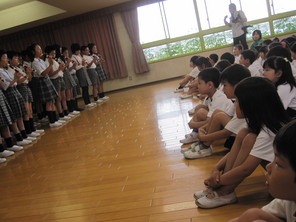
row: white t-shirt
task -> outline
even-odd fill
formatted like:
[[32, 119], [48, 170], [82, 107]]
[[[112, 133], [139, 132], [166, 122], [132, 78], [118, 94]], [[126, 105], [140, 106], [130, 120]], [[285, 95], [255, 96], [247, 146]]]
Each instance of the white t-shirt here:
[[40, 78], [38, 77], [42, 77], [41, 74], [48, 66], [46, 65], [44, 60], [35, 58], [34, 59], [32, 63], [32, 69], [34, 69], [35, 70], [34, 75], [34, 76]]
[[[13, 77], [16, 71], [22, 74], [23, 77], [26, 77], [26, 73], [23, 71], [25, 70], [23, 70], [19, 67], [13, 66], [9, 66], [8, 69], [9, 72]], [[28, 79], [24, 80], [26, 81], [23, 81], [24, 84], [28, 84]]]
[[192, 70], [188, 75], [194, 78], [198, 78], [197, 77], [200, 72], [198, 68], [199, 67], [196, 67], [192, 69]]
[[83, 67], [82, 62], [82, 57], [79, 55], [72, 54], [71, 60], [77, 62], [76, 70], [79, 70]]
[[290, 62], [291, 67], [293, 76], [296, 78], [296, 63], [294, 59], [292, 62]]
[[[233, 36], [233, 38], [238, 37], [244, 34], [244, 30], [243, 32], [242, 28], [244, 25], [245, 24], [240, 22], [234, 23], [230, 22], [232, 30]], [[236, 11], [235, 15], [234, 16], [236, 19], [239, 13], [240, 17], [240, 18], [245, 19], [246, 19], [246, 17], [243, 11], [239, 10], [241, 11]]]
[[226, 124], [225, 129], [226, 129], [231, 132], [235, 134], [236, 136], [240, 130], [244, 128], [247, 128], [248, 127], [246, 122], [245, 118], [241, 119], [238, 118], [236, 114], [236, 111], [232, 119]]
[[[93, 57], [92, 56], [84, 55], [83, 54], [83, 59], [85, 59], [86, 63], [89, 64], [93, 61]], [[95, 63], [91, 63], [93, 64], [89, 67], [87, 68], [90, 69], [95, 69], [96, 68], [96, 64]]]
[[235, 61], [234, 62], [235, 64], [239, 64], [240, 58], [241, 55], [237, 55], [239, 56], [235, 56]]
[[[63, 71], [60, 70], [60, 71], [53, 76], [50, 76], [50, 79], [55, 79], [59, 77], [63, 77]], [[54, 59], [53, 64], [53, 72], [58, 70], [59, 69], [59, 65], [61, 65], [56, 61]], [[49, 65], [49, 63], [47, 57], [45, 62], [48, 67]]]
[[259, 61], [257, 60], [255, 60], [248, 68], [251, 73], [251, 75], [252, 77], [257, 76], [262, 77], [263, 75], [263, 68]]
[[[296, 220], [295, 211], [296, 213], [296, 203], [293, 201], [283, 200], [279, 199], [275, 199], [268, 204], [262, 207], [262, 210], [267, 212], [280, 218], [284, 219], [288, 222], [295, 222]], [[292, 190], [291, 192], [293, 192]]]
[[281, 99], [285, 109], [290, 108], [294, 110], [296, 110], [296, 89], [294, 86], [291, 92], [291, 88], [289, 84], [282, 84], [277, 87], [277, 91]]
[[203, 102], [203, 104], [207, 106], [209, 109], [209, 113], [208, 111], [207, 117], [211, 117], [213, 113], [216, 109], [219, 109], [226, 113], [227, 115], [232, 116], [234, 115], [234, 105], [232, 101], [226, 97], [226, 96], [223, 91], [217, 90], [216, 91], [212, 97], [213, 98], [206, 97]]
[[256, 139], [255, 143], [249, 155], [271, 162], [275, 159], [274, 158], [273, 143], [275, 135], [274, 133], [267, 129], [267, 127], [263, 127]]

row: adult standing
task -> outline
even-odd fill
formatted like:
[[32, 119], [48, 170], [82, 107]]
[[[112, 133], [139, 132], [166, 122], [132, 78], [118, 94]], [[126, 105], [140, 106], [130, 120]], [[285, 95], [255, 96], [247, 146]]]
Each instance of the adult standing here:
[[248, 46], [246, 40], [246, 36], [247, 30], [246, 32], [245, 22], [247, 22], [247, 19], [243, 11], [241, 10], [237, 11], [236, 6], [233, 2], [229, 6], [229, 12], [231, 13], [230, 22], [227, 22], [227, 14], [224, 18], [224, 24], [232, 28], [233, 39], [233, 43], [234, 45], [241, 44], [243, 45], [244, 49], [248, 49]]

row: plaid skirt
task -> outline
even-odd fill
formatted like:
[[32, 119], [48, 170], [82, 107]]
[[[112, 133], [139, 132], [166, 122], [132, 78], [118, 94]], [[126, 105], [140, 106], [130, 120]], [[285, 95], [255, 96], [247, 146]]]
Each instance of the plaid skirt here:
[[58, 95], [56, 90], [55, 89], [54, 85], [53, 85], [48, 76], [43, 77], [37, 78], [38, 82], [38, 101], [44, 103], [51, 101], [56, 99]]
[[13, 86], [8, 88], [3, 92], [5, 96], [12, 111], [14, 117], [17, 118], [21, 118], [27, 114], [27, 113], [22, 95], [20, 93], [17, 89], [16, 86]]
[[94, 69], [87, 69], [88, 74], [92, 83], [92, 85], [96, 85], [99, 84], [100, 81], [99, 78], [97, 71]]
[[0, 127], [2, 127], [10, 125], [15, 121], [15, 117], [14, 117], [11, 109], [4, 94], [3, 93], [1, 89], [0, 92]]
[[79, 95], [81, 95], [81, 92], [78, 79], [76, 75], [76, 73], [75, 73], [71, 74], [71, 75], [76, 84], [77, 85], [73, 87], [73, 94], [74, 98]]
[[103, 81], [108, 79], [108, 76], [103, 67], [101, 64], [99, 64], [96, 66], [96, 70], [98, 74], [98, 76], [100, 81]]
[[86, 68], [84, 67], [76, 71], [76, 75], [78, 79], [79, 83], [79, 85], [80, 87], [84, 87], [92, 85], [92, 83], [87, 72]]
[[22, 96], [25, 103], [31, 103], [33, 102], [33, 98], [31, 90], [28, 85], [28, 84], [23, 83], [18, 85], [17, 84], [17, 88], [20, 93]]
[[56, 91], [61, 91], [65, 90], [65, 83], [62, 77], [59, 77], [55, 79], [50, 79], [53, 84], [53, 87], [54, 85]]
[[73, 88], [77, 85], [71, 74], [70, 75], [69, 70], [66, 69], [64, 70], [63, 79], [65, 83], [65, 88], [66, 90], [69, 89]]

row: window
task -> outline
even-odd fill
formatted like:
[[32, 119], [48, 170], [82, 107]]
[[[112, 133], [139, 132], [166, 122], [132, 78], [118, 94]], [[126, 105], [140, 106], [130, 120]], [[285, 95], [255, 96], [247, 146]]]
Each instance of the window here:
[[235, 3], [238, 10], [243, 10], [248, 20], [248, 24], [253, 25], [248, 29], [247, 40], [252, 41], [252, 32], [256, 29], [261, 30], [263, 37], [290, 32], [296, 31], [296, 0], [256, 0], [256, 2], [248, 0], [159, 0], [159, 2], [140, 7], [138, 9], [140, 40], [143, 46], [145, 55], [149, 62], [192, 53], [196, 53], [200, 51], [229, 45], [233, 43], [232, 34], [231, 29], [224, 26], [224, 16], [231, 17], [228, 8], [230, 2]]

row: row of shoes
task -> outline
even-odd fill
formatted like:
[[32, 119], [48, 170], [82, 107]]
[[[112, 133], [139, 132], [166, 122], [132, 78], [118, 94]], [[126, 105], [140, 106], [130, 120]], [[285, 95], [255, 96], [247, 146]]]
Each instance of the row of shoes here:
[[85, 108], [91, 108], [96, 106], [96, 105], [104, 103], [105, 101], [109, 99], [109, 97], [107, 96], [105, 96], [101, 98], [94, 102], [90, 103], [86, 105], [85, 104]]

